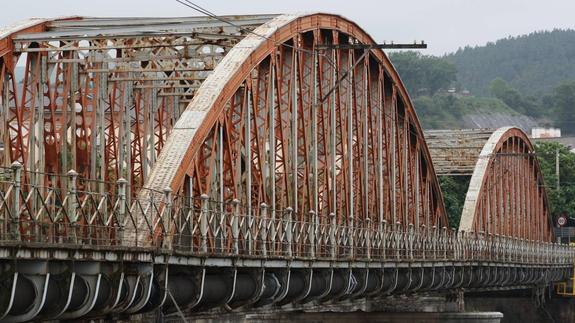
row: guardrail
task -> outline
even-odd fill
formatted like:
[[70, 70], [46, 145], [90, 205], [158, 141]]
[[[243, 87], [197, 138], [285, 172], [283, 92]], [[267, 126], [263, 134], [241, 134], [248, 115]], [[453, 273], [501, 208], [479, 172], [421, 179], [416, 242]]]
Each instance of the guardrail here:
[[73, 170], [66, 175], [51, 175], [50, 186], [31, 185], [22, 180], [22, 168], [17, 164], [3, 171], [11, 176], [0, 181], [0, 241], [18, 242], [23, 245], [28, 244], [58, 245], [106, 248], [123, 248], [140, 247], [151, 251], [213, 257], [242, 257], [333, 260], [392, 261], [448, 260], [453, 261], [492, 261], [531, 264], [572, 264], [575, 257], [575, 248], [563, 245], [474, 232], [464, 232], [443, 228], [396, 224], [365, 219], [350, 219], [331, 214], [324, 216], [312, 211], [305, 214], [294, 212], [292, 208], [272, 209], [264, 204], [255, 207], [241, 204], [238, 200], [226, 202], [214, 201], [206, 195], [198, 197], [175, 195], [168, 189], [161, 192], [144, 188], [133, 199], [127, 194], [128, 186], [125, 180], [109, 183], [82, 180]]

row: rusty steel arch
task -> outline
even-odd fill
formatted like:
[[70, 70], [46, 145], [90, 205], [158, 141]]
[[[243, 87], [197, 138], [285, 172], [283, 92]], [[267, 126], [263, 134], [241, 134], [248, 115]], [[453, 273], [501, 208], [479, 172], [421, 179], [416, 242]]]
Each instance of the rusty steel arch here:
[[514, 127], [504, 127], [493, 132], [483, 147], [477, 161], [470, 183], [464, 204], [459, 227], [460, 231], [475, 232], [549, 242], [553, 240], [552, 221], [550, 217], [547, 197], [539, 164], [534, 151], [534, 147], [527, 135], [521, 129]]
[[135, 195], [145, 180], [173, 126], [201, 83], [211, 72], [227, 51], [252, 30], [276, 15], [246, 15], [224, 17], [236, 26], [208, 17], [142, 18], [107, 18], [73, 17], [50, 19], [31, 19], [0, 30], [0, 100], [2, 116], [0, 131], [4, 150], [0, 157], [0, 166], [8, 166], [13, 162], [19, 162], [31, 174], [25, 173], [24, 182], [37, 186], [66, 186], [61, 183], [53, 183], [56, 174], [64, 174], [73, 168], [83, 179], [107, 181], [112, 184], [89, 187], [103, 193], [114, 190], [114, 182], [120, 178], [128, 179], [130, 196]]
[[[238, 199], [249, 215], [259, 216], [262, 203], [271, 209], [271, 219], [287, 208], [297, 214], [297, 221], [307, 221], [315, 217], [322, 223], [334, 215], [338, 223], [353, 227], [372, 226], [376, 228], [386, 223], [405, 226], [411, 224], [418, 228], [422, 225], [442, 227], [447, 225], [442, 197], [420, 126], [406, 90], [389, 60], [381, 50], [332, 49], [343, 44], [373, 44], [374, 40], [354, 23], [339, 16], [325, 14], [283, 15], [259, 27], [234, 47], [202, 85], [191, 103], [176, 124], [144, 186], [157, 190], [171, 189], [177, 196], [202, 197], [227, 203]], [[138, 224], [143, 228], [162, 219], [149, 219]], [[141, 200], [146, 200], [148, 192], [142, 192]]]

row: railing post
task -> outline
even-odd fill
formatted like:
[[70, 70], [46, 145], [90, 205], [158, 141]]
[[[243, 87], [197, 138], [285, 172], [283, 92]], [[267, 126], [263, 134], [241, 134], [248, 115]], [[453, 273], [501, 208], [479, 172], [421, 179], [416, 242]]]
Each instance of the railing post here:
[[437, 230], [437, 228], [435, 225], [431, 227], [431, 229], [433, 232], [431, 234], [431, 239], [433, 247], [433, 259], [437, 259], [437, 258], [439, 254], [438, 246], [439, 234], [439, 230]]
[[401, 227], [401, 224], [398, 220], [394, 228], [394, 233], [393, 233], [395, 237], [394, 242], [394, 248], [396, 251], [396, 259], [400, 259], [401, 252], [400, 248], [402, 240], [403, 242], [404, 240], [404, 233], [399, 231]]
[[387, 250], [388, 242], [388, 236], [387, 231], [388, 227], [387, 224], [387, 220], [383, 220], [382, 223], [382, 232], [381, 230], [382, 237], [381, 241], [382, 241], [381, 245], [382, 251], [381, 249], [382, 258], [385, 259], [386, 259]]
[[409, 259], [413, 259], [413, 253], [414, 235], [414, 225], [411, 223], [409, 223], [408, 226], [408, 251]]
[[[117, 182], [118, 188], [118, 200], [119, 206], [118, 204], [117, 222], [119, 223], [118, 234], [118, 239], [121, 245], [123, 244], [125, 225], [126, 203], [126, 188], [127, 180], [123, 178], [119, 178]], [[137, 238], [138, 234], [133, 235]], [[137, 246], [137, 241], [135, 243]]]
[[16, 240], [20, 240], [20, 228], [19, 224], [20, 216], [19, 214], [20, 206], [21, 176], [22, 166], [23, 165], [16, 161], [11, 165], [12, 172], [13, 186], [13, 203], [12, 203], [10, 231], [13, 239]]
[[526, 263], [531, 263], [532, 251], [532, 241], [528, 239], [526, 239], [525, 244]]
[[461, 242], [461, 248], [460, 252], [461, 254], [460, 256], [463, 261], [466, 261], [467, 259], [467, 240], [466, 233], [463, 229], [462, 231], [458, 232]]
[[535, 250], [536, 246], [534, 241], [532, 239], [531, 242], [529, 246], [529, 262], [535, 263]]
[[349, 257], [349, 258], [353, 259], [355, 255], [355, 249], [354, 251], [355, 245], [355, 241], [354, 237], [355, 233], [354, 226], [354, 217], [352, 213], [349, 217], [349, 224], [348, 229], [349, 235], [348, 239], [350, 248]]
[[78, 218], [77, 211], [78, 206], [77, 201], [77, 181], [78, 173], [72, 169], [67, 173], [68, 177], [68, 195], [67, 212], [68, 218], [72, 227], [70, 231], [71, 233], [72, 242], [75, 243], [77, 242], [77, 238], [76, 231]]
[[268, 216], [267, 212], [268, 208], [267, 204], [263, 203], [261, 203], [260, 208], [261, 225], [260, 232], [261, 236], [262, 254], [263, 256], [267, 256], [267, 231]]
[[502, 249], [501, 236], [498, 234], [496, 234], [495, 237], [496, 253], [495, 260], [497, 260], [497, 261], [501, 259], [501, 247]]
[[293, 245], [292, 247], [293, 239], [293, 223], [292, 218], [293, 208], [289, 207], [288, 206], [285, 210], [284, 220], [285, 222], [285, 226], [286, 246], [287, 256], [291, 258], [293, 255]]
[[510, 241], [509, 237], [505, 236], [503, 236], [504, 244], [504, 252], [505, 250], [504, 259], [506, 261], [511, 261], [511, 252]]
[[268, 222], [266, 226], [270, 229], [268, 234], [270, 242], [270, 247], [272, 254], [276, 254], [275, 253], [277, 249], [277, 241], [276, 243], [277, 236], [276, 227], [277, 221], [276, 217], [277, 217], [275, 208], [269, 208], [268, 215], [269, 224]]
[[337, 228], [336, 223], [336, 218], [335, 213], [331, 212], [329, 215], [330, 223], [330, 255], [332, 259], [335, 259], [337, 255], [336, 254], [337, 247], [336, 243], [336, 232]]
[[493, 260], [492, 259], [492, 244], [491, 233], [486, 232], [484, 233], [483, 234], [483, 238], [485, 242], [485, 252], [484, 250], [485, 258], [489, 261]]
[[521, 238], [519, 240], [519, 249], [518, 247], [519, 253], [519, 258], [521, 263], [524, 263], [524, 240], [525, 239]]
[[366, 251], [367, 255], [367, 259], [371, 259], [371, 220], [368, 216], [366, 219], [367, 226], [366, 224], [366, 244], [367, 249]]
[[208, 211], [209, 196], [206, 194], [202, 194], [200, 198], [201, 198], [201, 202], [200, 225], [201, 242], [200, 249], [202, 253], [207, 253], [208, 249], [208, 243], [207, 239], [208, 233], [208, 215], [209, 209]]
[[421, 248], [421, 257], [422, 259], [426, 259], [426, 250], [428, 246], [427, 233], [427, 228], [425, 224], [421, 224], [421, 229], [419, 230], [420, 234]]
[[316, 224], [316, 215], [315, 211], [311, 210], [309, 211], [310, 225], [308, 229], [308, 238], [310, 245], [310, 257], [314, 258], [315, 256], [315, 245], [316, 241], [315, 236], [316, 232], [315, 228]]
[[455, 228], [451, 228], [450, 234], [451, 234], [452, 243], [453, 253], [452, 259], [457, 260], [459, 260], [460, 256], [460, 251], [461, 247], [459, 233]]
[[233, 244], [233, 254], [238, 256], [239, 252], [239, 215], [240, 217], [239, 211], [239, 207], [240, 201], [237, 199], [233, 199], [232, 202], [233, 211], [231, 227], [232, 232]]
[[447, 227], [442, 227], [442, 234], [441, 232], [442, 238], [442, 239], [443, 257], [443, 259], [447, 259]]
[[[167, 223], [164, 227], [166, 231], [165, 233], [165, 237], [163, 240], [163, 244], [169, 243], [173, 243], [173, 237], [170, 237], [171, 232], [172, 220], [173, 220], [172, 215], [172, 190], [170, 187], [166, 187], [163, 191], [164, 197], [163, 195], [164, 203], [164, 211], [162, 215], [162, 221], [167, 221]], [[165, 247], [169, 248], [169, 245], [165, 245]]]

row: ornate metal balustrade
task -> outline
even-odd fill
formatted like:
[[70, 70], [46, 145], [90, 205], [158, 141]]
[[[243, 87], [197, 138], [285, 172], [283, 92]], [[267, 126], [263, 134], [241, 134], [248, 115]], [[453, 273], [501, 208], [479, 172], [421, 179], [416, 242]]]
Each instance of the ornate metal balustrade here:
[[[21, 183], [23, 169], [16, 163], [10, 168], [3, 168], [2, 192], [0, 199], [1, 240], [5, 243], [82, 248], [111, 247], [121, 249], [137, 247], [150, 252], [167, 252], [190, 256], [229, 257], [255, 257], [271, 259], [386, 261], [431, 261], [442, 260], [465, 261], [491, 261], [530, 264], [570, 264], [575, 256], [575, 249], [568, 246], [477, 232], [464, 232], [446, 228], [406, 225], [398, 222], [394, 224], [385, 222], [375, 225], [369, 220], [353, 222], [353, 226], [339, 222], [333, 213], [323, 218], [313, 211], [306, 217], [312, 221], [302, 221], [303, 216], [290, 208], [275, 210], [262, 203], [258, 209], [250, 208], [236, 200], [229, 203], [222, 203], [209, 199], [207, 195], [196, 197], [175, 195], [168, 189], [162, 192], [150, 190], [146, 200], [132, 199], [126, 194], [128, 184], [121, 178], [116, 184], [82, 179], [73, 170], [64, 175], [51, 175], [58, 187], [40, 187]], [[147, 233], [136, 232], [143, 216], [147, 224]], [[101, 185], [110, 186], [109, 193], [87, 190]], [[86, 190], [78, 190], [80, 183]], [[154, 223], [148, 219], [158, 219]]]

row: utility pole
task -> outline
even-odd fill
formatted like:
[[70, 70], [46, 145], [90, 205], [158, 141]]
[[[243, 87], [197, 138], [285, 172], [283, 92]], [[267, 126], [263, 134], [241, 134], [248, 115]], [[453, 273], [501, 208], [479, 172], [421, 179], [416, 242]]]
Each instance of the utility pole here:
[[559, 148], [557, 148], [556, 151], [555, 169], [556, 177], [556, 189], [559, 190], [560, 188], [560, 165], [559, 152]]

